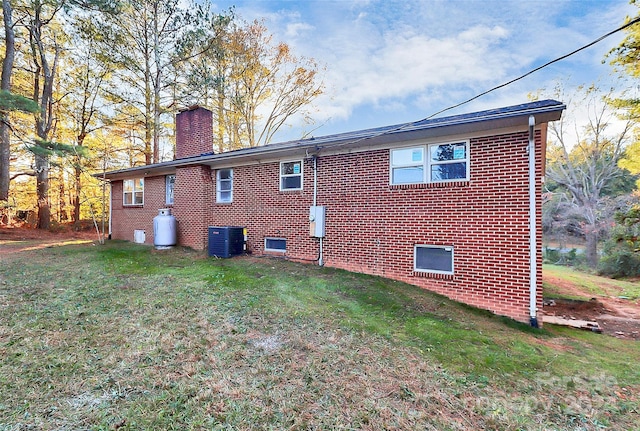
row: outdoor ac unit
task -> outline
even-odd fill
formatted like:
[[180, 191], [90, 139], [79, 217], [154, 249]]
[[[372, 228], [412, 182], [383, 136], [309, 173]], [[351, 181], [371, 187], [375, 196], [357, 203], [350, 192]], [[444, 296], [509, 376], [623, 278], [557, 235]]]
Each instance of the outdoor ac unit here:
[[228, 226], [222, 227], [209, 227], [208, 232], [208, 255], [211, 256], [223, 258], [227, 258], [242, 254], [244, 251], [244, 227]]

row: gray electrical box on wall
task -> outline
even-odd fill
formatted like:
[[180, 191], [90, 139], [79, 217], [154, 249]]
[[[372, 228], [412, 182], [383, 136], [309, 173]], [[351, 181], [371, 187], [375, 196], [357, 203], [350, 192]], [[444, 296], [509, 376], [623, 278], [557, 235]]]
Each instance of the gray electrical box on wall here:
[[325, 206], [311, 206], [310, 209], [309, 219], [310, 223], [310, 236], [315, 237], [325, 237]]

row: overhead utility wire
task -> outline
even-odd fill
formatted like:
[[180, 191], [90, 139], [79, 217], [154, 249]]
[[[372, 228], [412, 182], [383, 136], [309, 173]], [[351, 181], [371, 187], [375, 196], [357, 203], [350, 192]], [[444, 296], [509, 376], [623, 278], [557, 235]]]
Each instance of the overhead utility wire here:
[[438, 115], [466, 104], [488, 94], [518, 81], [534, 73], [555, 63], [565, 59], [598, 43], [608, 37], [633, 25], [640, 22], [640, 15], [627, 23], [611, 31], [591, 42], [569, 53], [548, 62], [529, 71], [524, 74], [513, 79], [474, 96], [464, 101], [443, 109], [425, 118], [403, 124], [395, 128], [381, 132], [372, 136], [362, 138], [345, 143], [335, 144], [338, 145], [344, 145], [357, 143], [366, 140], [386, 135], [387, 134], [399, 131], [419, 123], [430, 119]]

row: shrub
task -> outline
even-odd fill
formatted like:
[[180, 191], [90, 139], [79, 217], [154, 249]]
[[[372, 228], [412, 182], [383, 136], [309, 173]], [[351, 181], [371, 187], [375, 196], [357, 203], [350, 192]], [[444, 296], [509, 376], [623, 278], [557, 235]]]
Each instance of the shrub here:
[[640, 253], [629, 250], [617, 250], [610, 254], [604, 256], [600, 261], [598, 268], [598, 273], [601, 275], [613, 278], [634, 277], [640, 276]]
[[640, 276], [640, 205], [633, 205], [627, 210], [616, 213], [615, 218], [616, 224], [612, 230], [611, 238], [605, 243], [603, 256], [600, 262], [598, 269], [599, 273], [613, 278], [630, 277]]

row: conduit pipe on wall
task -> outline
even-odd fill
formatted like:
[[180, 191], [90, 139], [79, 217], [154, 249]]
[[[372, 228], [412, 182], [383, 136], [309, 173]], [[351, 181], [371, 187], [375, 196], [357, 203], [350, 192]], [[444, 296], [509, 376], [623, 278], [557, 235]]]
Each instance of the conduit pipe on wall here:
[[531, 327], [539, 328], [537, 316], [537, 239], [536, 235], [537, 231], [536, 220], [536, 187], [535, 164], [535, 118], [532, 114], [529, 118], [529, 134], [528, 151], [529, 173], [529, 222], [530, 244], [530, 302], [529, 306], [530, 322]]
[[[317, 172], [317, 155], [313, 154], [313, 159], [314, 183], [313, 200], [313, 206], [317, 206], [317, 191], [318, 187]], [[319, 239], [319, 249], [318, 266], [324, 266], [323, 257], [323, 239], [321, 236]]]

